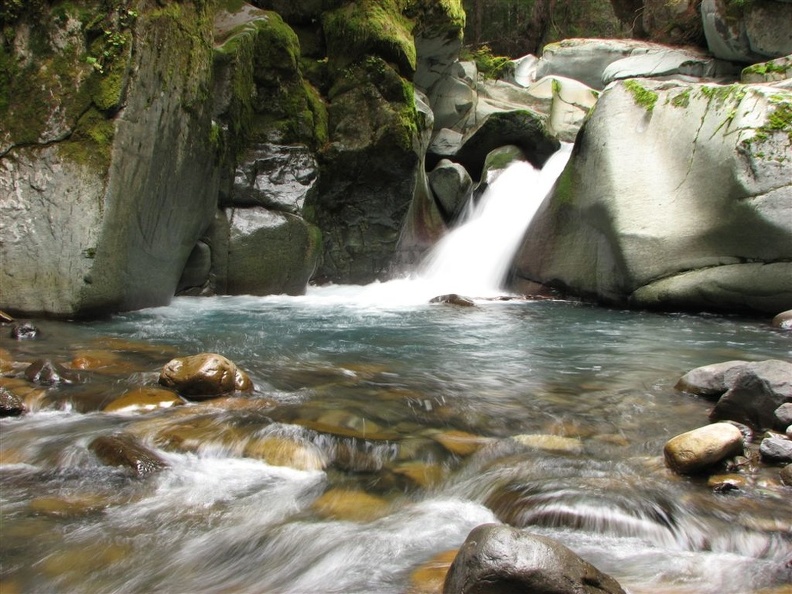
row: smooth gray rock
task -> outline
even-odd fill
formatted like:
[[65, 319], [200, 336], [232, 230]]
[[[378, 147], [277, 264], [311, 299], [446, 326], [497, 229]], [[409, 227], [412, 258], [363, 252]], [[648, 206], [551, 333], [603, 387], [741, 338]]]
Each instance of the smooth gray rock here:
[[702, 21], [705, 35], [710, 52], [718, 58], [735, 62], [750, 63], [760, 62], [770, 58], [778, 58], [792, 53], [792, 29], [789, 25], [792, 20], [792, 5], [783, 1], [763, 0], [747, 3], [742, 6], [735, 6], [726, 0], [703, 0], [701, 4]]
[[733, 384], [736, 374], [743, 370], [750, 364], [746, 361], [735, 360], [698, 367], [688, 372], [682, 376], [675, 386], [677, 390], [701, 396], [712, 398], [718, 398], [726, 392]]
[[516, 277], [608, 303], [658, 309], [745, 310], [773, 313], [792, 308], [792, 167], [787, 130], [773, 123], [792, 99], [792, 93], [774, 87], [701, 85], [635, 79], [611, 84], [601, 96], [577, 140], [574, 152], [552, 195], [539, 208], [526, 233], [526, 240], [516, 260]]
[[483, 524], [471, 531], [453, 562], [446, 577], [443, 589], [443, 594], [508, 594], [528, 591], [533, 594], [623, 594], [624, 590], [613, 578], [603, 573], [569, 549], [554, 540], [515, 528], [494, 524]]
[[319, 170], [319, 166], [312, 151], [304, 145], [257, 144], [245, 150], [235, 171], [231, 201], [234, 206], [263, 206], [273, 210], [295, 213], [300, 213], [306, 199], [310, 192], [315, 191]]
[[772, 326], [785, 330], [792, 330], [792, 310], [788, 310], [780, 313], [775, 316], [772, 321]]
[[447, 159], [443, 159], [438, 164], [428, 175], [429, 185], [446, 219], [450, 221], [458, 216], [472, 192], [473, 182], [464, 167]]
[[729, 63], [716, 60], [702, 51], [684, 48], [667, 48], [649, 51], [617, 60], [606, 67], [602, 75], [602, 82], [606, 85], [616, 80], [622, 80], [632, 78], [678, 78], [684, 80], [707, 79], [714, 80], [725, 76], [734, 80], [739, 74], [739, 69]]
[[792, 462], [792, 441], [780, 436], [771, 436], [762, 440], [759, 451], [762, 457], [767, 460], [774, 462], [788, 463]]
[[676, 436], [666, 443], [663, 450], [666, 465], [674, 471], [680, 474], [696, 474], [704, 472], [723, 460], [733, 456], [740, 455], [743, 451], [743, 436], [739, 429], [730, 423], [714, 423]]
[[230, 226], [229, 252], [227, 278], [227, 293], [232, 294], [266, 295], [271, 294], [303, 294], [310, 278], [315, 270], [320, 252], [320, 234], [316, 228], [295, 215], [270, 211], [261, 207], [232, 209], [227, 212]]
[[779, 425], [785, 427], [792, 425], [792, 402], [787, 402], [778, 407], [774, 412], [774, 415]]

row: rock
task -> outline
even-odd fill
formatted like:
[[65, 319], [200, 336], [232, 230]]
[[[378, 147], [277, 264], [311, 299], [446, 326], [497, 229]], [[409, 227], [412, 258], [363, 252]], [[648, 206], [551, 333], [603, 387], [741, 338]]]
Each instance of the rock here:
[[711, 488], [716, 492], [727, 492], [737, 490], [743, 490], [748, 486], [748, 482], [744, 476], [737, 474], [730, 474], [726, 475], [715, 475], [708, 477], [707, 486]]
[[[573, 154], [550, 197], [541, 204], [525, 235], [525, 241], [515, 260], [515, 277], [614, 305], [654, 309], [777, 312], [792, 306], [792, 160], [788, 159], [791, 92], [772, 87], [703, 85], [633, 79], [612, 84], [602, 94], [579, 136]], [[638, 163], [652, 161], [652, 169], [638, 168]], [[654, 148], [667, 147], [659, 154]]]
[[458, 553], [457, 549], [442, 552], [436, 555], [431, 559], [421, 565], [411, 573], [410, 580], [410, 588], [407, 594], [437, 594], [442, 592], [444, 581], [451, 565], [454, 559]]
[[1, 310], [0, 311], [0, 323], [5, 324], [12, 323], [14, 322], [14, 318], [9, 314]]
[[466, 169], [461, 165], [443, 158], [428, 175], [429, 185], [442, 212], [446, 221], [452, 221], [458, 217], [468, 200], [472, 192], [473, 182]]
[[358, 522], [369, 522], [386, 515], [390, 506], [384, 498], [372, 495], [363, 491], [343, 489], [330, 489], [324, 493], [312, 503], [311, 507], [321, 518]]
[[792, 402], [786, 402], [778, 407], [774, 412], [774, 415], [777, 422], [777, 426], [786, 427], [792, 425]]
[[741, 75], [740, 82], [744, 84], [769, 83], [777, 81], [781, 81], [792, 78], [792, 55], [765, 62], [756, 63], [743, 69]]
[[4, 387], [0, 386], [0, 417], [10, 417], [19, 416], [25, 413], [26, 409], [21, 399], [12, 392]]
[[573, 143], [589, 112], [597, 100], [599, 93], [583, 83], [570, 78], [559, 76], [545, 76], [528, 87], [527, 93], [533, 100], [534, 108], [543, 113], [548, 114], [548, 129], [551, 134], [563, 142]]
[[184, 404], [184, 401], [175, 393], [169, 390], [153, 387], [144, 387], [130, 390], [103, 407], [103, 412], [114, 413], [147, 412], [154, 410], [173, 407]]
[[623, 80], [631, 78], [674, 78], [691, 81], [696, 80], [714, 80], [724, 79], [728, 82], [734, 81], [740, 70], [729, 63], [716, 60], [703, 51], [690, 48], [664, 48], [650, 50], [645, 53], [630, 56], [613, 62], [606, 67], [602, 74], [602, 83], [606, 85], [616, 80]]
[[144, 476], [161, 470], [167, 467], [167, 463], [158, 455], [144, 445], [132, 435], [124, 433], [119, 433], [111, 436], [100, 436], [91, 441], [88, 447], [104, 464], [112, 466], [122, 466], [130, 469], [138, 476]]
[[13, 339], [20, 340], [33, 339], [40, 336], [40, 331], [36, 326], [29, 322], [22, 322], [13, 324], [10, 335]]
[[472, 299], [456, 294], [445, 294], [430, 299], [430, 303], [441, 303], [466, 307], [475, 307], [475, 303]]
[[441, 465], [436, 463], [414, 460], [397, 464], [392, 469], [393, 473], [406, 478], [412, 485], [425, 490], [436, 486], [446, 477], [446, 470]]
[[780, 313], [775, 316], [772, 321], [772, 325], [777, 328], [784, 330], [792, 330], [792, 310], [788, 310]]
[[210, 398], [237, 391], [247, 391], [252, 390], [253, 386], [249, 377], [232, 362], [223, 356], [212, 353], [202, 353], [196, 355], [173, 359], [163, 367], [159, 379], [159, 383], [193, 399]]
[[[6, 63], [13, 73], [31, 63], [31, 68], [8, 89], [10, 101], [0, 120], [0, 179], [0, 207], [5, 221], [0, 230], [0, 254], [4, 275], [0, 287], [0, 306], [26, 312], [69, 316], [168, 304], [174, 293], [183, 265], [215, 209], [218, 191], [217, 148], [209, 141], [213, 112], [207, 95], [212, 86], [212, 39], [204, 11], [193, 5], [180, 6], [179, 18], [174, 18], [155, 3], [139, 9], [133, 26], [121, 16], [122, 9], [91, 1], [60, 19], [54, 11], [62, 10], [46, 3], [25, 6], [26, 16], [36, 24], [33, 35], [18, 35]], [[97, 25], [109, 32], [96, 38], [78, 33]], [[97, 69], [86, 62], [85, 56], [98, 56]]]
[[722, 395], [733, 385], [736, 374], [747, 366], [749, 362], [736, 360], [708, 365], [693, 369], [681, 377], [674, 387], [677, 390], [705, 397], [717, 399]]
[[520, 435], [512, 436], [510, 439], [526, 447], [557, 453], [580, 454], [584, 451], [581, 439], [552, 435], [532, 434], [534, 435]]
[[72, 384], [81, 382], [82, 378], [78, 373], [65, 368], [59, 363], [48, 360], [38, 359], [29, 365], [24, 372], [25, 376], [32, 382], [43, 385], [66, 384]]
[[792, 54], [792, 37], [788, 23], [792, 21], [792, 6], [786, 1], [770, 1], [739, 3], [722, 0], [703, 0], [701, 4], [701, 13], [704, 32], [710, 52], [718, 58], [735, 62], [752, 63], [760, 62], [768, 58], [776, 58]]
[[443, 594], [460, 594], [522, 592], [541, 594], [575, 593], [580, 594], [614, 594], [625, 592], [615, 580], [578, 556], [569, 549], [554, 540], [511, 527], [493, 524], [483, 524], [471, 531], [453, 562], [446, 577], [443, 589]]
[[321, 236], [317, 228], [296, 215], [271, 211], [261, 207], [231, 209], [227, 211], [230, 227], [230, 233], [227, 270], [226, 289], [229, 294], [250, 294], [254, 295], [283, 294], [299, 295], [304, 293], [308, 282], [316, 269], [321, 250]]
[[643, 0], [630, 16], [628, 21], [632, 21], [641, 12], [640, 23], [648, 38], [652, 41], [677, 45], [691, 45], [706, 46], [699, 8], [700, 0], [676, 0], [672, 1], [664, 0]]
[[741, 454], [743, 450], [743, 437], [738, 428], [728, 423], [714, 423], [682, 434], [673, 438], [666, 443], [664, 449], [664, 454], [666, 465], [679, 474], [696, 474], [705, 471], [724, 459]]
[[792, 487], [792, 464], [788, 464], [782, 468], [780, 472], [780, 477], [783, 484], [787, 486]]
[[210, 246], [206, 241], [200, 240], [194, 246], [185, 264], [176, 289], [176, 295], [190, 294], [199, 295], [202, 289], [208, 285], [212, 268], [212, 250]]
[[327, 433], [343, 437], [350, 437], [365, 440], [391, 440], [400, 439], [401, 435], [395, 431], [382, 427], [369, 419], [344, 410], [336, 410], [322, 414], [318, 419], [310, 420], [296, 419], [295, 423], [321, 433]]
[[763, 459], [773, 462], [792, 463], [792, 441], [781, 436], [773, 436], [764, 438], [761, 443], [759, 451]]
[[240, 158], [235, 172], [231, 203], [236, 206], [260, 206], [273, 210], [295, 214], [301, 214], [307, 196], [312, 192], [316, 191], [319, 167], [312, 150], [305, 145], [256, 144], [247, 149]]
[[484, 446], [491, 442], [491, 439], [458, 430], [445, 430], [432, 434], [431, 438], [439, 443], [452, 454], [460, 456], [468, 456], [474, 453]]
[[787, 402], [792, 402], [792, 364], [778, 359], [748, 364], [734, 369], [726, 375], [730, 384], [729, 389], [716, 403], [710, 414], [710, 420], [731, 420], [746, 424], [754, 429], [762, 429], [771, 428], [784, 429], [786, 424], [780, 423], [774, 414], [778, 407]]
[[324, 470], [327, 465], [327, 458], [322, 451], [313, 444], [275, 435], [267, 435], [263, 437], [250, 439], [244, 448], [244, 456], [261, 460], [273, 466], [283, 466], [305, 471]]

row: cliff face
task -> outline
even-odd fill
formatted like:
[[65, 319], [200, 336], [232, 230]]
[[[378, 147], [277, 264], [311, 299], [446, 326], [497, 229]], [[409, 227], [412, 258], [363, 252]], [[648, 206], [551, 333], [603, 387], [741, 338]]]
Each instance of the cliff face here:
[[23, 312], [69, 315], [137, 308], [167, 302], [173, 294], [186, 260], [214, 212], [217, 190], [215, 150], [211, 142], [211, 109], [207, 98], [211, 83], [211, 20], [207, 7], [192, 3], [114, 2], [109, 11], [105, 2], [73, 4], [39, 2], [3, 16], [2, 62], [4, 71], [0, 120], [3, 133], [0, 164], [0, 207], [4, 213], [0, 229], [0, 307]]

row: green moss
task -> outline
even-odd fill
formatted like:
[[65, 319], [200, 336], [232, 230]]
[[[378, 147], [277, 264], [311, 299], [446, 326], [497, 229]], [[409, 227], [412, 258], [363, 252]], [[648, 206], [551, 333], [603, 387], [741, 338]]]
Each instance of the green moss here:
[[486, 79], [496, 79], [501, 78], [513, 71], [513, 64], [510, 58], [503, 56], [495, 56], [487, 45], [474, 49], [464, 48], [461, 53], [460, 59], [464, 61], [471, 61], [475, 62], [478, 72], [482, 76]]
[[742, 70], [742, 75], [751, 74], [766, 75], [772, 73], [785, 74], [790, 66], [773, 61], [755, 64], [747, 67]]
[[324, 12], [322, 23], [328, 47], [328, 52], [338, 62], [337, 67], [342, 69], [362, 56], [374, 54], [382, 56], [386, 61], [396, 64], [403, 75], [411, 75], [416, 69], [416, 52], [412, 34], [413, 24], [403, 13], [403, 2], [399, 0], [359, 0], [332, 11]]
[[642, 107], [648, 112], [652, 112], [658, 99], [658, 94], [644, 87], [635, 80], [625, 80], [624, 87], [632, 94], [635, 104]]
[[670, 104], [675, 107], [682, 108], [686, 108], [689, 106], [691, 94], [691, 89], [685, 89], [685, 90], [677, 94], [670, 98]]
[[562, 206], [571, 206], [574, 202], [574, 179], [572, 167], [567, 167], [558, 178], [553, 196], [554, 202]]
[[711, 101], [715, 101], [719, 103], [724, 103], [728, 101], [740, 102], [745, 96], [747, 91], [744, 85], [738, 84], [731, 85], [707, 86], [702, 86], [699, 91], [702, 96], [706, 97]]
[[109, 168], [111, 156], [112, 145], [115, 132], [115, 125], [113, 120], [109, 120], [95, 108], [91, 108], [79, 119], [75, 130], [67, 141], [62, 142], [57, 145], [61, 156], [76, 163], [96, 168], [101, 171], [105, 171]]

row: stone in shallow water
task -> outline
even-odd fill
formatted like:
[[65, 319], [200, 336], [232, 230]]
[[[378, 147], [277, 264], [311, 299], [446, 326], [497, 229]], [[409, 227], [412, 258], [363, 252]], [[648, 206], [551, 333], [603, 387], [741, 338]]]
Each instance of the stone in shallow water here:
[[444, 294], [430, 299], [430, 303], [441, 303], [466, 307], [475, 307], [475, 304], [473, 300], [467, 297], [457, 294]]
[[175, 393], [169, 390], [155, 387], [142, 387], [127, 392], [102, 408], [104, 412], [126, 413], [135, 412], [145, 412], [184, 404], [184, 401]]
[[101, 462], [107, 465], [125, 467], [130, 469], [138, 476], [144, 476], [163, 469], [167, 467], [166, 462], [155, 453], [144, 445], [133, 436], [129, 434], [120, 433], [115, 435], [97, 437], [88, 446]]
[[445, 475], [445, 471], [443, 467], [437, 464], [419, 461], [411, 461], [402, 463], [392, 468], [393, 472], [398, 475], [405, 477], [416, 486], [424, 489], [432, 487], [440, 483], [443, 479]]
[[436, 555], [431, 559], [413, 571], [410, 578], [410, 588], [407, 594], [440, 594], [443, 588], [443, 584], [451, 564], [458, 553], [458, 548], [453, 550], [445, 551]]
[[775, 462], [783, 462], [788, 463], [792, 462], [792, 441], [781, 436], [773, 436], [764, 438], [760, 445], [760, 452], [763, 459]]
[[792, 464], [788, 464], [782, 468], [780, 472], [780, 478], [782, 483], [787, 486], [792, 487]]
[[349, 521], [362, 522], [371, 521], [386, 515], [390, 507], [388, 501], [384, 498], [368, 494], [364, 491], [343, 489], [330, 489], [313, 502], [312, 507], [317, 514], [324, 518]]
[[473, 454], [485, 445], [492, 441], [484, 437], [457, 430], [447, 430], [431, 435], [431, 437], [451, 453], [460, 456], [467, 456]]
[[25, 376], [32, 382], [43, 385], [66, 384], [71, 384], [80, 382], [81, 378], [78, 373], [67, 369], [59, 363], [48, 360], [40, 359], [35, 361], [25, 369]]
[[230, 360], [218, 354], [212, 353], [203, 353], [192, 356], [182, 357], [173, 359], [164, 366], [160, 375], [159, 383], [167, 387], [174, 389], [183, 395], [193, 398], [210, 398], [230, 393], [236, 391], [247, 391], [252, 390], [253, 386], [249, 377]]
[[0, 387], [0, 417], [4, 417], [19, 416], [26, 412], [25, 406], [20, 398], [9, 390], [3, 387]]
[[384, 428], [367, 418], [344, 411], [338, 410], [325, 413], [315, 420], [299, 419], [294, 422], [305, 427], [321, 433], [327, 433], [339, 436], [370, 440], [395, 440], [401, 437], [399, 433]]
[[249, 441], [244, 449], [244, 456], [261, 460], [273, 466], [283, 466], [301, 470], [324, 470], [327, 465], [327, 458], [322, 451], [310, 442], [301, 442], [280, 436], [271, 435]]
[[583, 451], [583, 446], [580, 439], [551, 435], [533, 434], [535, 435], [522, 435], [512, 436], [511, 439], [524, 446], [537, 449], [553, 452], [575, 454], [581, 454]]
[[679, 474], [695, 474], [706, 470], [724, 459], [741, 454], [743, 450], [743, 435], [737, 427], [729, 423], [715, 423], [678, 435], [667, 442], [664, 448], [664, 455], [667, 466]]

